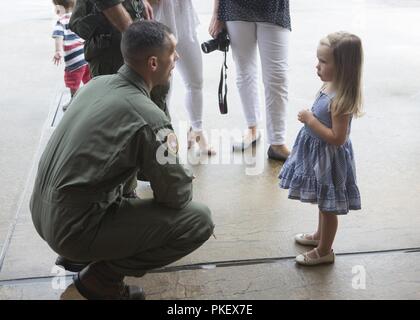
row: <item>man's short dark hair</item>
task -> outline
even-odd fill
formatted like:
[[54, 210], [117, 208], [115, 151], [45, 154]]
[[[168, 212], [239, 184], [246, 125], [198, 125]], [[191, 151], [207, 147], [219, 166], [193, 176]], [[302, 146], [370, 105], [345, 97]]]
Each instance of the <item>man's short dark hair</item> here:
[[64, 7], [66, 9], [73, 8], [75, 4], [75, 0], [54, 0], [52, 1], [54, 5], [60, 5]]
[[125, 61], [129, 61], [136, 60], [140, 58], [146, 58], [154, 53], [165, 49], [168, 44], [168, 38], [170, 34], [172, 34], [171, 30], [163, 24], [155, 21], [145, 20], [147, 21], [138, 21], [131, 24], [123, 34], [121, 44], [121, 51]]

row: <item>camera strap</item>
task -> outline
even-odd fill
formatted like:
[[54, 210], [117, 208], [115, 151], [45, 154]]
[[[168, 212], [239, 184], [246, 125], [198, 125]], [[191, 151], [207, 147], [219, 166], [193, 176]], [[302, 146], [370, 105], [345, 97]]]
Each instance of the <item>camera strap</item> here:
[[227, 50], [225, 50], [224, 53], [224, 61], [221, 68], [221, 72], [219, 86], [218, 93], [219, 105], [219, 109], [221, 113], [222, 114], [226, 114], [228, 113], [227, 100], [227, 68], [228, 70], [227, 63]]

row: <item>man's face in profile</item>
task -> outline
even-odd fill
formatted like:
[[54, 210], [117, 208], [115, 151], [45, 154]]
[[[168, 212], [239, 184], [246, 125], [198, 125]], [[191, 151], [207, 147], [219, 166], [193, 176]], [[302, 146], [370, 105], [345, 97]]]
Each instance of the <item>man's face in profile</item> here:
[[167, 38], [167, 44], [164, 49], [158, 56], [158, 66], [157, 82], [161, 85], [165, 85], [169, 84], [170, 79], [172, 75], [172, 70], [174, 69], [176, 60], [178, 60], [179, 57], [176, 51], [177, 40], [174, 35], [170, 34]]

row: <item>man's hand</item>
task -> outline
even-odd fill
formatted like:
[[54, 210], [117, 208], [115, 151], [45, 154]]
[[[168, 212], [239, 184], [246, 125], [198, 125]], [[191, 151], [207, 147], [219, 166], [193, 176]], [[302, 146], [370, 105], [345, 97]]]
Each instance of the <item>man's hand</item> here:
[[143, 2], [145, 10], [145, 19], [148, 20], [154, 20], [153, 8], [152, 7], [151, 3], [159, 3], [159, 1], [147, 0], [143, 0]]
[[63, 53], [61, 51], [57, 51], [53, 57], [52, 62], [53, 60], [54, 64], [58, 66], [61, 62], [62, 61]]
[[305, 110], [301, 110], [298, 114], [298, 120], [303, 123], [306, 124], [307, 124], [312, 120], [315, 118], [312, 112], [307, 109]]

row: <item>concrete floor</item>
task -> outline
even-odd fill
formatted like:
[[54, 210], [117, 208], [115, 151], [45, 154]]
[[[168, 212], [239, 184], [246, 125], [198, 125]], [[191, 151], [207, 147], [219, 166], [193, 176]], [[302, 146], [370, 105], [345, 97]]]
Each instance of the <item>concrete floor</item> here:
[[[277, 176], [282, 164], [265, 159], [266, 144], [262, 141], [253, 154], [233, 154], [223, 148], [231, 135], [245, 127], [234, 79], [235, 68], [229, 56], [229, 114], [223, 117], [218, 113], [216, 92], [222, 55], [217, 53], [204, 56], [205, 92], [205, 125], [215, 146], [220, 145], [219, 155], [211, 159], [181, 152], [182, 156], [195, 173], [194, 198], [207, 204], [212, 209], [217, 239], [211, 238], [203, 247], [172, 265], [149, 274], [141, 279], [127, 278], [128, 282], [144, 285], [150, 299], [420, 299], [420, 214], [420, 134], [418, 122], [420, 118], [420, 61], [418, 57], [420, 39], [417, 35], [420, 25], [420, 1], [390, 1], [358, 0], [329, 2], [296, 0], [291, 2], [293, 30], [291, 41], [290, 101], [288, 121], [288, 144], [292, 144], [301, 125], [295, 118], [300, 108], [309, 107], [320, 84], [315, 72], [317, 41], [328, 32], [347, 29], [363, 37], [365, 52], [365, 116], [353, 122], [352, 140], [354, 144], [363, 209], [339, 218], [339, 229], [334, 247], [339, 256], [333, 266], [310, 268], [297, 267], [292, 258], [306, 249], [293, 243], [294, 233], [314, 230], [317, 220], [317, 207], [287, 200], [287, 191], [277, 188]], [[11, 44], [12, 51], [0, 53], [2, 68], [9, 77], [0, 78], [0, 84], [5, 93], [0, 96], [2, 126], [0, 130], [1, 164], [0, 181], [4, 187], [0, 192], [0, 299], [80, 299], [71, 282], [70, 275], [54, 268], [55, 255], [36, 233], [31, 222], [28, 204], [37, 159], [61, 115], [59, 106], [69, 98], [62, 84], [62, 69], [55, 68], [50, 61], [53, 44], [50, 34], [52, 11], [48, 4], [33, 4], [27, 0], [24, 24], [18, 25], [17, 40], [12, 42], [9, 32], [19, 16], [11, 14], [5, 16], [6, 8], [0, 10], [0, 41]], [[171, 107], [175, 127], [185, 150], [186, 113], [183, 104], [184, 90], [179, 76], [175, 74]], [[195, 0], [200, 17], [199, 36], [203, 42], [209, 38], [206, 31], [210, 17], [211, 4]], [[21, 48], [29, 43], [40, 64], [32, 64]], [[142, 198], [151, 196], [150, 186], [141, 183], [138, 190]], [[33, 40], [26, 32], [27, 27], [38, 32], [40, 37]], [[224, 139], [217, 138], [221, 129], [226, 129]]]

